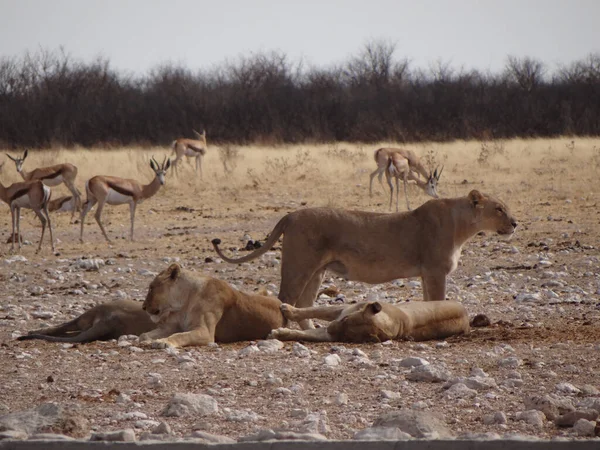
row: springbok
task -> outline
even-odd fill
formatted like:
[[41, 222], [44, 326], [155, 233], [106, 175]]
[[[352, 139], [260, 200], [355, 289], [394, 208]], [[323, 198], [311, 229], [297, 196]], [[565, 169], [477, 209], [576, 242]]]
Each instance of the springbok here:
[[48, 209], [51, 212], [63, 212], [74, 211], [78, 210], [75, 198], [72, 196], [62, 196], [56, 199], [53, 199], [49, 202]]
[[405, 196], [408, 210], [411, 210], [408, 197], [407, 190], [408, 179], [414, 181], [418, 187], [424, 191], [428, 195], [435, 198], [439, 198], [437, 191], [437, 185], [443, 169], [438, 173], [437, 168], [429, 177], [426, 181], [422, 181], [414, 175], [410, 169], [410, 164], [409, 160], [398, 153], [394, 153], [389, 156], [388, 168], [385, 172], [387, 182], [390, 188], [390, 197], [389, 208], [391, 211], [393, 195], [393, 186], [391, 180], [393, 176], [396, 180], [396, 212], [398, 212], [399, 182], [400, 178], [403, 178]]
[[175, 159], [173, 161], [173, 168], [178, 175], [178, 166], [180, 161], [185, 156], [189, 158], [195, 157], [196, 161], [196, 171], [200, 173], [200, 177], [202, 180], [202, 158], [205, 154], [207, 150], [206, 135], [206, 130], [199, 134], [196, 130], [192, 130], [198, 139], [194, 139], [180, 138], [173, 141], [171, 146], [172, 150], [171, 156], [176, 155]]
[[77, 208], [72, 210], [71, 223], [76, 210], [78, 210], [81, 204], [81, 194], [75, 185], [75, 181], [78, 171], [77, 167], [72, 164], [68, 163], [59, 164], [47, 167], [37, 168], [30, 172], [23, 170], [23, 164], [28, 155], [28, 150], [26, 149], [22, 157], [13, 157], [7, 153], [7, 156], [16, 164], [16, 169], [25, 181], [40, 180], [47, 186], [53, 187], [64, 183], [75, 199]]
[[165, 155], [165, 159], [161, 165], [152, 157], [150, 161], [150, 165], [155, 174], [154, 178], [148, 185], [142, 185], [136, 180], [110, 176], [96, 176], [87, 181], [86, 186], [87, 199], [82, 208], [81, 215], [80, 241], [83, 242], [83, 238], [84, 220], [86, 215], [96, 203], [98, 203], [95, 218], [106, 240], [111, 243], [101, 221], [101, 216], [103, 208], [106, 203], [113, 205], [129, 204], [130, 208], [130, 217], [131, 223], [130, 238], [133, 242], [135, 212], [137, 204], [151, 197], [157, 193], [161, 186], [165, 184], [165, 176], [166, 172], [171, 165], [171, 161]]
[[410, 149], [389, 148], [379, 148], [374, 153], [374, 158], [378, 168], [370, 174], [370, 179], [369, 192], [372, 197], [372, 185], [374, 177], [377, 175], [380, 184], [383, 188], [382, 178], [383, 174], [389, 166], [389, 159], [392, 154], [398, 154], [407, 159], [411, 171], [423, 176], [427, 180], [432, 176], [431, 172], [425, 168], [425, 167], [421, 162], [418, 156]]
[[36, 253], [40, 251], [47, 222], [49, 228], [52, 251], [55, 251], [51, 222], [48, 210], [48, 203], [51, 197], [51, 190], [39, 180], [18, 182], [6, 187], [0, 183], [0, 199], [8, 204], [11, 212], [12, 226], [12, 239], [11, 252], [14, 252], [15, 241], [18, 236], [18, 247], [20, 252], [22, 244], [20, 228], [20, 209], [25, 208], [32, 209], [41, 221], [42, 225], [42, 233]]

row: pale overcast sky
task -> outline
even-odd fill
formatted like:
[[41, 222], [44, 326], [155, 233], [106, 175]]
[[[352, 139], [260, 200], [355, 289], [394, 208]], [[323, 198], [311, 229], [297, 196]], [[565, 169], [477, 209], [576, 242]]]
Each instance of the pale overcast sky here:
[[294, 62], [301, 58], [309, 64], [322, 67], [342, 62], [359, 51], [368, 40], [382, 39], [397, 43], [397, 58], [410, 58], [414, 67], [427, 68], [430, 63], [440, 60], [458, 68], [499, 71], [504, 66], [507, 55], [530, 56], [540, 59], [554, 69], [557, 64], [568, 63], [600, 50], [600, 0], [260, 0], [0, 0], [0, 56], [20, 56], [27, 50], [64, 48], [74, 57], [89, 60], [99, 55], [108, 58], [113, 68], [141, 73], [160, 63], [172, 62], [184, 65], [193, 70], [208, 68], [253, 52], [275, 50], [284, 51]]

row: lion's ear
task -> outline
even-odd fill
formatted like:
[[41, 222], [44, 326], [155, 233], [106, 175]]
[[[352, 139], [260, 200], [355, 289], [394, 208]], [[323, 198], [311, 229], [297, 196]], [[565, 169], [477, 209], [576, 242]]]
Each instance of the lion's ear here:
[[382, 309], [382, 305], [378, 302], [372, 302], [368, 304], [368, 309], [372, 314], [376, 314], [380, 312]]
[[169, 275], [172, 280], [176, 280], [179, 276], [181, 271], [181, 266], [176, 263], [172, 263], [174, 264], [170, 265], [168, 271], [169, 271]]
[[473, 207], [478, 208], [482, 208], [484, 207], [483, 202], [485, 198], [478, 190], [473, 190], [469, 193], [468, 197]]

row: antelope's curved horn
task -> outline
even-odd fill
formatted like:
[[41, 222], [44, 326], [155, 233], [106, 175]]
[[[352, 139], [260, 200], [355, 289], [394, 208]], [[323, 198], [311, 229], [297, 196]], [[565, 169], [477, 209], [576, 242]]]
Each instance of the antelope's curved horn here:
[[443, 170], [444, 166], [443, 165], [439, 172], [436, 178], [438, 179], [436, 180], [439, 180], [441, 176], [441, 174]]
[[6, 154], [12, 161], [16, 162], [16, 159], [11, 156], [10, 154], [6, 153]]

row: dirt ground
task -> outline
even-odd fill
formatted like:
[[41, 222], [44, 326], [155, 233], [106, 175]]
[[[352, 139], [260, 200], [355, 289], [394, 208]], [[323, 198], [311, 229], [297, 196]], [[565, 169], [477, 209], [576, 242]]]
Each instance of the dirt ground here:
[[[218, 261], [209, 241], [218, 236], [229, 253], [242, 254], [245, 234], [261, 241], [285, 213], [304, 207], [327, 206], [388, 212], [388, 195], [375, 180], [373, 199], [368, 196], [369, 173], [375, 168], [372, 152], [381, 146], [333, 145], [266, 148], [209, 146], [202, 182], [196, 178], [191, 164], [185, 163], [178, 177], [169, 172], [165, 188], [138, 207], [134, 242], [128, 241], [129, 213], [127, 206], [106, 206], [102, 217], [113, 244], [106, 244], [91, 214], [87, 216], [83, 245], [79, 241], [79, 224], [69, 224], [70, 213], [53, 214], [57, 253], [53, 256], [46, 242], [40, 255], [34, 255], [41, 228], [31, 211], [23, 212], [22, 229], [25, 239], [32, 242], [20, 251], [25, 261], [11, 261], [10, 246], [4, 243], [10, 235], [10, 212], [4, 203], [0, 209], [0, 415], [51, 402], [78, 405], [93, 428], [101, 431], [126, 428], [152, 429], [155, 420], [167, 422], [176, 436], [186, 436], [196, 429], [237, 438], [264, 428], [302, 430], [311, 414], [321, 418], [318, 430], [330, 438], [349, 439], [383, 413], [402, 407], [424, 409], [440, 413], [454, 433], [520, 433], [542, 437], [573, 436], [572, 428], [558, 428], [549, 420], [540, 427], [516, 419], [528, 396], [552, 394], [569, 397], [574, 404], [600, 398], [600, 220], [598, 172], [600, 165], [600, 139], [550, 139], [410, 145], [431, 166], [444, 166], [439, 189], [443, 197], [463, 196], [475, 188], [505, 200], [520, 223], [516, 235], [509, 242], [491, 234], [475, 237], [465, 246], [458, 269], [449, 277], [449, 297], [463, 302], [471, 315], [486, 313], [495, 325], [475, 330], [468, 336], [447, 339], [446, 344], [400, 342], [358, 345], [306, 344], [312, 354], [304, 358], [294, 355], [291, 342], [275, 352], [239, 353], [249, 342], [171, 352], [118, 345], [116, 341], [75, 346], [34, 341], [19, 342], [13, 339], [29, 330], [67, 320], [98, 303], [122, 297], [143, 300], [151, 277], [177, 260], [188, 269], [213, 275], [249, 292], [265, 287], [276, 295], [279, 284], [278, 251], [239, 267]], [[167, 150], [158, 149], [64, 150], [30, 154], [25, 170], [66, 160], [79, 166], [78, 188], [85, 193], [83, 181], [97, 174], [121, 175], [148, 182], [153, 174], [147, 163], [152, 154], [161, 162]], [[418, 356], [446, 369], [454, 376], [467, 377], [473, 368], [480, 368], [496, 381], [496, 386], [464, 397], [454, 398], [438, 383], [408, 381], [398, 361], [409, 356]], [[387, 301], [420, 300], [422, 293], [417, 281], [408, 279], [376, 286], [344, 281], [328, 274], [323, 285], [336, 285], [348, 301], [376, 298]], [[219, 414], [207, 417], [164, 417], [160, 414], [173, 394], [178, 392], [210, 394], [219, 402]], [[0, 178], [4, 184], [18, 180], [13, 163], [7, 159]], [[484, 424], [484, 417], [500, 410], [508, 416], [505, 424]], [[102, 260], [97, 270], [85, 270], [77, 265], [81, 258]], [[341, 365], [329, 368], [322, 360], [333, 351], [341, 356]], [[414, 187], [410, 191], [413, 208], [429, 199]], [[54, 197], [68, 193], [64, 187], [56, 188]], [[384, 390], [400, 394], [387, 399]], [[320, 303], [337, 301], [320, 297]], [[407, 208], [401, 196], [400, 210]]]

